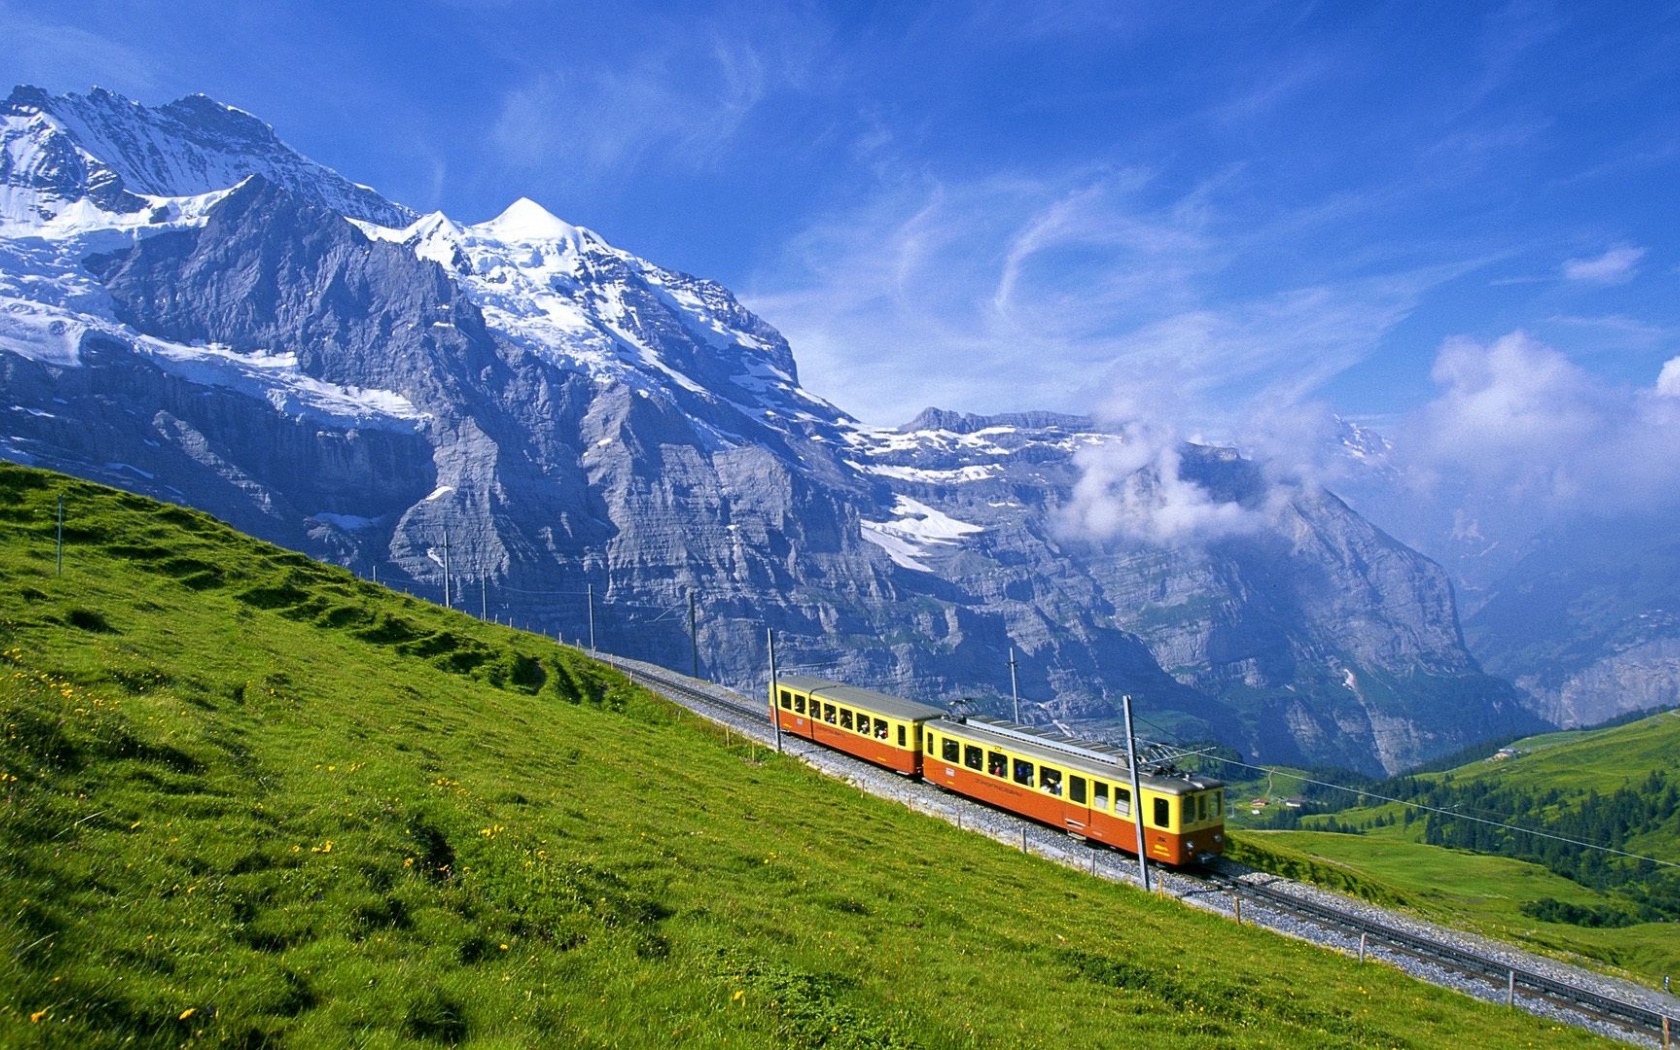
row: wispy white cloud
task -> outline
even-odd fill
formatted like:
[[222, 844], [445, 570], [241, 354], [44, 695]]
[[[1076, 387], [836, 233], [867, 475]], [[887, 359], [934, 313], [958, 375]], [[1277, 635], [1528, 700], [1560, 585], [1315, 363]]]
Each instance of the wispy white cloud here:
[[1680, 355], [1667, 361], [1661, 370], [1654, 391], [1660, 396], [1674, 398], [1680, 398]]
[[1619, 246], [1610, 249], [1597, 257], [1568, 259], [1564, 262], [1561, 269], [1562, 276], [1567, 280], [1591, 282], [1601, 284], [1616, 284], [1628, 282], [1635, 276], [1638, 264], [1647, 252], [1643, 247]]
[[31, 17], [10, 4], [0, 3], [0, 66], [15, 83], [31, 83], [56, 91], [84, 91], [96, 84], [137, 98], [157, 91], [160, 71], [155, 61], [138, 50], [77, 25]]
[[1295, 284], [1267, 271], [1261, 257], [1323, 222], [1344, 221], [1340, 208], [1312, 218], [1290, 215], [1263, 229], [1238, 223], [1221, 209], [1218, 191], [1207, 186], [1161, 202], [1148, 171], [1094, 167], [1032, 178], [1000, 176], [961, 182], [905, 177], [860, 207], [814, 224], [795, 242], [776, 273], [761, 275], [746, 300], [791, 339], [809, 385], [874, 422], [898, 423], [930, 404], [973, 411], [1040, 408], [1087, 411], [1139, 380], [1166, 378], [1180, 391], [1186, 410], [1223, 413], [1252, 398], [1298, 402], [1371, 353], [1428, 289], [1474, 264], [1447, 264]]
[[1448, 340], [1440, 350], [1432, 373], [1441, 393], [1412, 417], [1399, 445], [1414, 477], [1459, 476], [1482, 504], [1502, 506], [1507, 514], [1603, 514], [1650, 510], [1680, 501], [1680, 389], [1680, 357], [1666, 363], [1650, 388], [1626, 388], [1605, 383], [1556, 350], [1519, 331], [1487, 343], [1461, 337]]
[[625, 67], [599, 65], [545, 72], [505, 96], [489, 137], [503, 158], [512, 166], [569, 168], [585, 179], [624, 173], [653, 155], [683, 167], [705, 167], [725, 150], [748, 113], [765, 96], [767, 72], [761, 54], [744, 43], [719, 39], [701, 48], [665, 48], [644, 54]]
[[1183, 474], [1181, 450], [1168, 433], [1149, 433], [1145, 427], [1127, 427], [1125, 443], [1081, 450], [1074, 461], [1080, 468], [1080, 477], [1068, 502], [1058, 513], [1057, 527], [1063, 535], [1102, 542], [1116, 539], [1161, 544], [1205, 543], [1210, 539], [1258, 531], [1268, 525], [1264, 515], [1237, 502], [1219, 498]]

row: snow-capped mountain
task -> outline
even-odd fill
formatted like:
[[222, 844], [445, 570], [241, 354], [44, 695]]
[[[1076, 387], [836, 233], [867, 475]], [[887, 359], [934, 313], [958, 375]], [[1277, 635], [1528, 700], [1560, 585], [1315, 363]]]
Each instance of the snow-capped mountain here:
[[19, 86], [0, 107], [0, 183], [5, 187], [4, 214], [8, 221], [23, 219], [30, 209], [41, 219], [50, 219], [85, 199], [107, 213], [135, 213], [153, 206], [147, 198], [195, 196], [225, 190], [255, 174], [294, 193], [349, 217], [398, 227], [414, 220], [413, 212], [305, 158], [283, 144], [270, 127], [249, 114], [198, 94], [152, 109], [97, 87], [87, 95], [52, 96], [38, 88]]
[[1501, 731], [1532, 726], [1507, 685], [1480, 673], [1461, 645], [1450, 590], [1439, 568], [1376, 530], [1322, 489], [1280, 492], [1227, 450], [1183, 449], [1183, 474], [1256, 522], [1246, 533], [1190, 546], [1070, 540], [1056, 524], [1089, 451], [1129, 440], [1082, 419], [1038, 414], [985, 418], [931, 411], [898, 432], [868, 428], [801, 388], [788, 343], [718, 284], [660, 268], [523, 200], [478, 226], [411, 213], [295, 154], [254, 118], [198, 97], [152, 110], [105, 93], [58, 97], [20, 88], [5, 105], [0, 261], [0, 453], [204, 507], [246, 530], [440, 599], [444, 543], [464, 607], [579, 640], [593, 622], [602, 648], [685, 664], [688, 595], [697, 596], [703, 671], [754, 688], [763, 679], [765, 626], [778, 631], [782, 663], [934, 699], [1007, 697], [1012, 647], [1033, 716], [1102, 733], [1124, 691], [1143, 698], [1158, 725], [1186, 737], [1219, 737], [1264, 758], [1393, 769]]

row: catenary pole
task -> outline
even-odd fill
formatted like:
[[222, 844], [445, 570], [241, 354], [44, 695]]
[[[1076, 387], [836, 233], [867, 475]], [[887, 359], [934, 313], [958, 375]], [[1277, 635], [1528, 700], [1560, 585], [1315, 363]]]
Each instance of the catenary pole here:
[[692, 677], [698, 679], [699, 677], [697, 635], [696, 626], [696, 599], [694, 589], [690, 588], [688, 594], [688, 608], [691, 643]]
[[481, 620], [488, 619], [487, 610], [487, 583], [486, 578], [482, 573], [480, 578], [481, 586]]
[[588, 623], [589, 633], [590, 651], [593, 655], [596, 651], [595, 624], [593, 606], [593, 585], [591, 581], [587, 587]]
[[1014, 701], [1014, 721], [1020, 724], [1020, 702], [1018, 689], [1017, 668], [1015, 649], [1011, 647], [1009, 653], [1009, 665], [1011, 674], [1012, 694]]
[[778, 753], [782, 753], [783, 749], [782, 736], [779, 716], [777, 706], [778, 684], [776, 665], [774, 631], [767, 627], [767, 639], [769, 658], [770, 680], [770, 712], [772, 724], [774, 728], [776, 744]]
[[449, 532], [446, 526], [443, 537], [444, 604], [446, 608], [452, 608], [451, 577], [450, 550]]
[[1133, 725], [1131, 695], [1125, 694], [1122, 699], [1130, 772], [1130, 784], [1132, 796], [1132, 813], [1136, 834], [1136, 848], [1142, 887], [1146, 893], [1151, 888], [1145, 845], [1143, 801], [1141, 791]]

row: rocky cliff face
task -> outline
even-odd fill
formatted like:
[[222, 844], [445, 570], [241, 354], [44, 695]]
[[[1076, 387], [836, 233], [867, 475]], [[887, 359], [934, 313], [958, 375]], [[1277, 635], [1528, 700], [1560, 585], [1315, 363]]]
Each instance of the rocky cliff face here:
[[1666, 518], [1596, 522], [1553, 531], [1535, 542], [1515, 566], [1490, 589], [1485, 602], [1466, 623], [1466, 633], [1491, 666], [1510, 676], [1524, 691], [1527, 704], [1542, 717], [1565, 728], [1592, 725], [1627, 713], [1680, 704], [1680, 541], [1675, 538], [1672, 521]]
[[869, 429], [801, 388], [787, 342], [717, 284], [654, 266], [522, 200], [493, 222], [465, 228], [440, 215], [418, 218], [294, 154], [253, 118], [196, 98], [151, 111], [111, 96], [53, 98], [21, 88], [1, 111], [7, 197], [0, 218], [0, 369], [10, 403], [0, 415], [0, 453], [202, 506], [246, 529], [440, 600], [446, 559], [456, 604], [574, 640], [594, 629], [600, 647], [687, 667], [689, 596], [694, 595], [703, 673], [757, 689], [765, 669], [765, 628], [778, 632], [781, 664], [930, 698], [1008, 707], [1010, 650], [1017, 652], [1025, 716], [1099, 734], [1111, 731], [1121, 693], [1135, 693], [1154, 727], [1182, 738], [1219, 737], [1262, 759], [1393, 769], [1535, 721], [1512, 704], [1510, 687], [1481, 673], [1461, 645], [1450, 591], [1436, 566], [1382, 534], [1322, 489], [1279, 486], [1226, 450], [1183, 449], [1186, 476], [1216, 498], [1249, 507], [1255, 528], [1190, 545], [1077, 540], [1062, 523], [1083, 450], [1128, 440], [1082, 419], [1031, 413], [986, 419], [933, 410], [899, 432]]

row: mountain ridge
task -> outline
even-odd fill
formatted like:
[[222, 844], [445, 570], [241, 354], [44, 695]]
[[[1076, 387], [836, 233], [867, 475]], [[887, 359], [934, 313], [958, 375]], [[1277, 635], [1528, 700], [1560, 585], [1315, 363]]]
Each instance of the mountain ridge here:
[[[530, 203], [476, 227], [391, 207], [387, 226], [335, 204], [347, 181], [286, 151], [264, 162], [302, 188], [257, 169], [212, 192], [148, 198], [145, 212], [102, 210], [84, 182], [69, 188], [13, 164], [0, 249], [0, 369], [15, 400], [0, 429], [0, 453], [205, 506], [255, 533], [440, 598], [443, 548], [451, 545], [454, 594], [476, 583], [481, 610], [641, 656], [681, 663], [691, 645], [682, 613], [691, 595], [700, 598], [696, 643], [714, 677], [752, 688], [766, 662], [764, 628], [776, 630], [786, 659], [866, 684], [1001, 707], [1015, 649], [1030, 716], [1092, 733], [1113, 730], [1121, 692], [1149, 694], [1167, 724], [1188, 738], [1220, 737], [1266, 759], [1331, 761], [1388, 772], [1486, 736], [1539, 727], [1463, 648], [1450, 588], [1438, 567], [1382, 534], [1321, 488], [1276, 482], [1231, 451], [1190, 446], [1176, 454], [1187, 485], [1241, 515], [1245, 530], [1184, 548], [1077, 536], [1062, 514], [1094, 456], [1134, 439], [1081, 417], [1028, 412], [985, 417], [933, 409], [898, 431], [870, 428], [800, 387], [791, 346], [719, 284], [655, 266]], [[33, 157], [69, 142], [62, 127], [6, 110], [6, 156]], [[181, 131], [187, 156], [229, 139], [210, 129]], [[149, 171], [187, 170], [187, 190], [209, 167], [157, 164]], [[211, 113], [269, 144], [244, 116]], [[103, 100], [106, 117], [152, 111]]]

